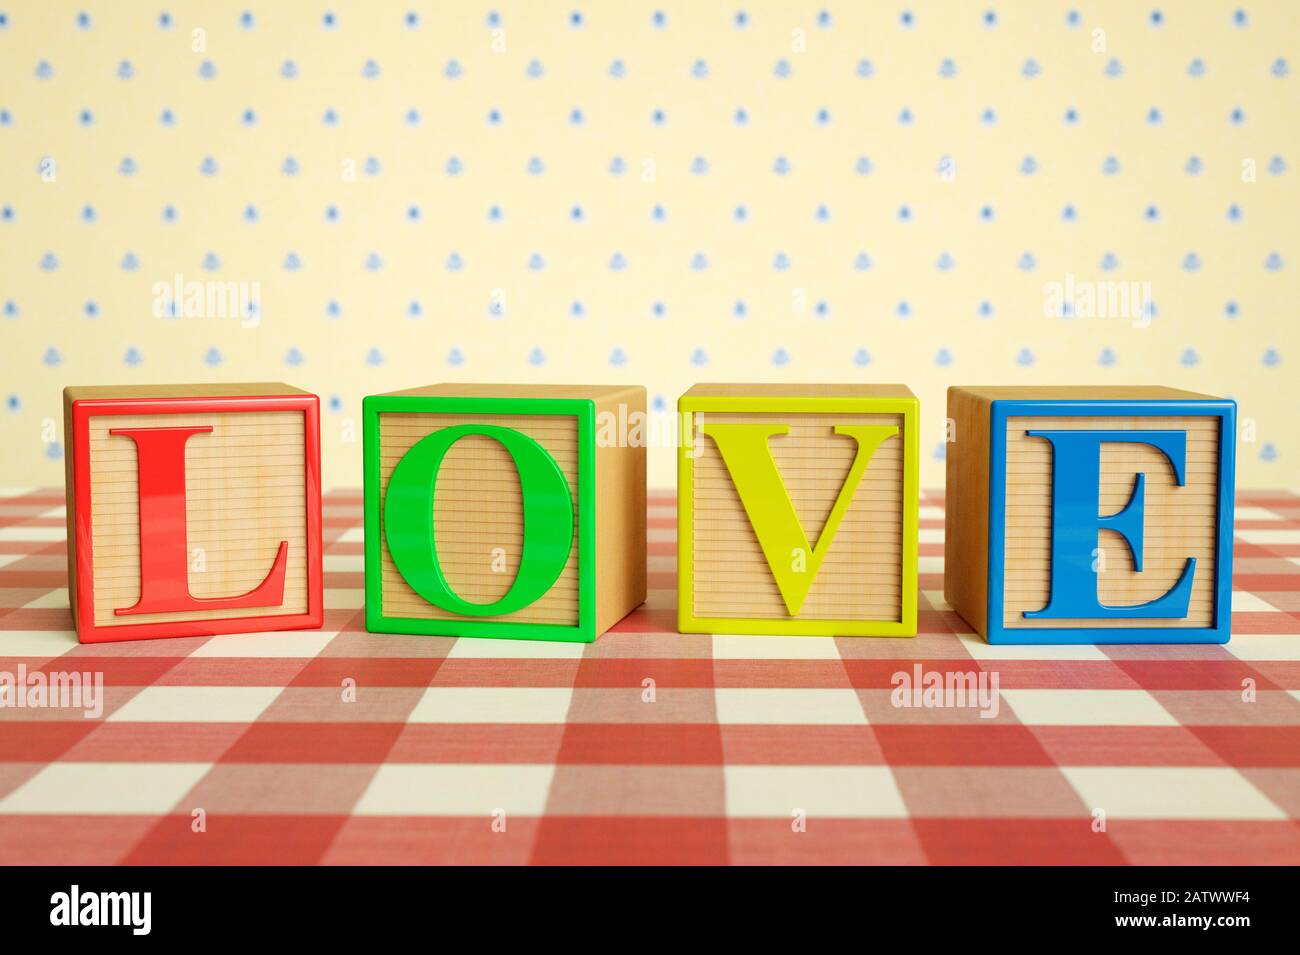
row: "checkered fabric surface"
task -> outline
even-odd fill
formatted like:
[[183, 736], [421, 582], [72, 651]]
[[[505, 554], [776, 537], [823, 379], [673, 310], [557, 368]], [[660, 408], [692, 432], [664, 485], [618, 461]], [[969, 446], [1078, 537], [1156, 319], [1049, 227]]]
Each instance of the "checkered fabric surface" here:
[[[330, 493], [325, 500], [325, 627], [321, 630], [81, 646], [75, 641], [67, 602], [63, 497], [59, 490], [28, 490], [0, 496], [0, 670], [100, 671], [107, 682], [104, 715], [89, 721], [80, 710], [0, 708], [0, 863], [1296, 863], [1300, 851], [1300, 495], [1251, 491], [1238, 499], [1232, 642], [1223, 647], [988, 647], [942, 602], [943, 495], [926, 494], [921, 502], [920, 635], [914, 639], [679, 635], [674, 631], [675, 509], [671, 493], [650, 496], [650, 601], [590, 646], [371, 634], [364, 632], [361, 495], [357, 490]], [[996, 719], [972, 709], [903, 709], [890, 705], [891, 676], [920, 662], [928, 670], [998, 673], [1002, 698]], [[1105, 812], [1105, 832], [1094, 831], [1094, 811]]]

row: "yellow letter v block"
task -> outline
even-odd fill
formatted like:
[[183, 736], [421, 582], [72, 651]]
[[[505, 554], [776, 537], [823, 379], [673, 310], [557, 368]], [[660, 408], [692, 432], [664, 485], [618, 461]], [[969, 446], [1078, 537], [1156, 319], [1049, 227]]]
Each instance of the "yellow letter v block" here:
[[916, 398], [901, 386], [698, 385], [680, 399], [684, 439], [679, 454], [679, 629], [684, 632], [841, 635], [914, 635], [916, 630], [917, 504]]

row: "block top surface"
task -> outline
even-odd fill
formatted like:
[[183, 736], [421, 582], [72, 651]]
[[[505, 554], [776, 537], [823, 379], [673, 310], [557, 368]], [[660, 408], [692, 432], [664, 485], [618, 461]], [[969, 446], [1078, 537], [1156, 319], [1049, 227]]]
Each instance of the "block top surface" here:
[[166, 384], [150, 385], [146, 384], [95, 386], [69, 386], [64, 388], [64, 396], [66, 401], [101, 400], [156, 399], [198, 397], [209, 398], [308, 395], [312, 393], [281, 383], [222, 383]]
[[907, 386], [899, 384], [846, 384], [772, 383], [755, 384], [737, 383], [700, 383], [691, 388], [681, 397], [686, 398], [721, 397], [734, 398], [858, 398], [907, 399], [916, 398]]
[[1222, 399], [1216, 396], [1162, 386], [1140, 385], [1074, 386], [1043, 385], [1019, 385], [1015, 386], [951, 386], [948, 392], [964, 394], [986, 401], [1014, 400], [1029, 401], [1213, 401]]
[[431, 397], [564, 399], [587, 400], [599, 402], [625, 394], [644, 394], [644, 387], [635, 385], [518, 384], [444, 383], [384, 393], [375, 397]]

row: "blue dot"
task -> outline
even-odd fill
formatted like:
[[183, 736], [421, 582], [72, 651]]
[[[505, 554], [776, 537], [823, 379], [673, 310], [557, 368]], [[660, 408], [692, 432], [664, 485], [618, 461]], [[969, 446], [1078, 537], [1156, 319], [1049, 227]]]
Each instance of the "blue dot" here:
[[983, 24], [987, 27], [995, 27], [998, 22], [998, 16], [995, 10], [990, 9], [984, 12], [982, 19]]
[[654, 28], [661, 29], [667, 25], [667, 15], [661, 11], [657, 10], [653, 12], [651, 19], [651, 23]]
[[419, 14], [415, 11], [408, 11], [405, 15], [403, 21], [406, 27], [410, 29], [418, 28], [420, 24], [420, 19]]
[[911, 28], [915, 22], [915, 18], [913, 12], [910, 10], [904, 10], [900, 15], [900, 24], [905, 28]]
[[1164, 22], [1164, 15], [1160, 10], [1156, 9], [1151, 12], [1149, 16], [1149, 22], [1154, 27], [1162, 26]]
[[584, 20], [583, 14], [579, 11], [572, 11], [569, 16], [569, 23], [571, 27], [576, 28], [582, 27]]
[[160, 29], [167, 30], [171, 28], [173, 24], [173, 19], [170, 13], [165, 10], [158, 15], [157, 22]]
[[747, 12], [743, 10], [739, 10], [734, 16], [734, 22], [736, 27], [741, 28], [745, 28], [749, 23], [749, 16]]
[[78, 13], [75, 21], [78, 28], [84, 30], [89, 29], [92, 24], [91, 18], [89, 14], [83, 11]]
[[240, 17], [239, 23], [241, 28], [247, 30], [253, 29], [255, 25], [255, 19], [253, 13], [250, 11], [244, 11]]
[[333, 29], [337, 24], [337, 17], [333, 11], [326, 11], [322, 17], [322, 25], [327, 29]]

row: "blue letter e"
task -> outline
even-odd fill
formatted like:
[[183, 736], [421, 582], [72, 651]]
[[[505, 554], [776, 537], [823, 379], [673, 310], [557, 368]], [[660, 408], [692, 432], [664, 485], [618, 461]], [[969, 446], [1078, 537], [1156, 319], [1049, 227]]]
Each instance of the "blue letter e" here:
[[1119, 534], [1129, 546], [1135, 571], [1143, 571], [1143, 527], [1145, 473], [1138, 472], [1129, 502], [1116, 514], [1099, 517], [1101, 445], [1108, 442], [1147, 444], [1160, 450], [1171, 463], [1178, 486], [1185, 485], [1186, 431], [1043, 430], [1026, 432], [1029, 436], [1045, 438], [1053, 447], [1053, 478], [1050, 601], [1042, 610], [1025, 612], [1024, 617], [1048, 619], [1071, 618], [1115, 619], [1136, 618], [1185, 618], [1188, 612], [1196, 560], [1189, 557], [1176, 585], [1157, 599], [1135, 606], [1105, 606], [1099, 602], [1097, 577], [1093, 564], [1094, 551], [1099, 545], [1099, 531], [1106, 528]]

